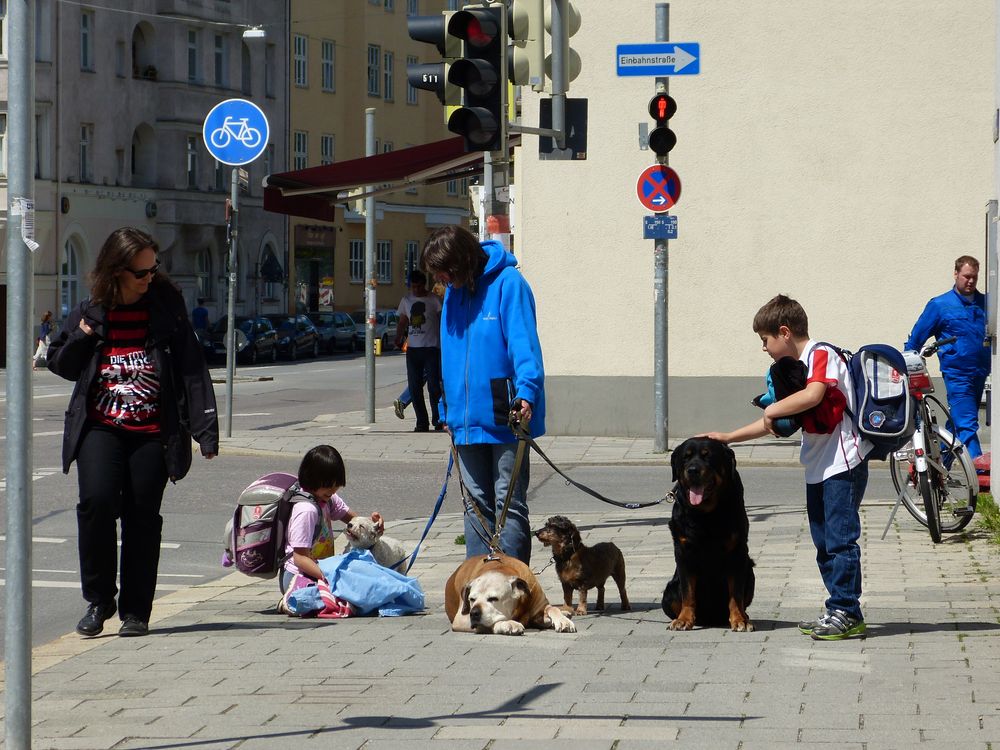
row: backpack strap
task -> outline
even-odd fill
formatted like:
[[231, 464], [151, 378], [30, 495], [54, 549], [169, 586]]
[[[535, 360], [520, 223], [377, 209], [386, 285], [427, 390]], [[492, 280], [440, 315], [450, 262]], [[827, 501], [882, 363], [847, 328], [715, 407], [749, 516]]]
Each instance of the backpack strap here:
[[[818, 341], [815, 346], [823, 346], [827, 347], [835, 352], [845, 364], [851, 393], [856, 395], [856, 389], [850, 365], [851, 359], [855, 356], [852, 351], [839, 347], [828, 342]], [[855, 425], [857, 421], [853, 412], [849, 406], [845, 404], [844, 410]]]
[[[282, 500], [291, 504], [299, 502], [313, 502], [319, 513], [314, 529], [313, 536], [314, 540], [321, 527], [323, 510], [320, 506], [315, 497], [302, 489], [298, 481], [296, 481], [283, 493]], [[285, 563], [291, 558], [293, 553], [287, 553], [282, 558], [280, 563], [282, 569]], [[285, 532], [286, 537], [283, 543], [287, 544], [287, 526]]]

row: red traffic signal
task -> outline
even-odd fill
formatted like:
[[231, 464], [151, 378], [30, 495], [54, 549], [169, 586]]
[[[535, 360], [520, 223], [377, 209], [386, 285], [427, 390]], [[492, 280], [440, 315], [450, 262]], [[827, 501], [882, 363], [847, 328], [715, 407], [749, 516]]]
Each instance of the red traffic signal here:
[[503, 4], [495, 3], [483, 7], [469, 8], [454, 12], [447, 24], [448, 34], [463, 41], [462, 56], [453, 62], [448, 71], [448, 83], [459, 88], [462, 93], [462, 107], [453, 112], [448, 121], [449, 130], [464, 137], [466, 151], [491, 151], [505, 147], [506, 115], [504, 108], [505, 92], [504, 72], [506, 45], [504, 21], [506, 8]]
[[676, 111], [677, 106], [675, 100], [665, 93], [655, 95], [650, 101], [648, 108], [649, 114], [657, 123], [657, 125], [662, 125], [673, 116]]

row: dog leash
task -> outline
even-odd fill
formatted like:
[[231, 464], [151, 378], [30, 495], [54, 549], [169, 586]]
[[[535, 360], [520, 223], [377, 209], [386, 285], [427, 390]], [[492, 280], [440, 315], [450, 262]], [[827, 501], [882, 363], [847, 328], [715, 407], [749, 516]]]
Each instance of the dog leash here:
[[655, 506], [671, 498], [672, 492], [666, 493], [664, 497], [653, 501], [645, 502], [622, 502], [611, 499], [583, 484], [572, 479], [551, 460], [538, 445], [521, 421], [513, 418], [513, 412], [509, 425], [521, 444], [529, 445], [551, 468], [564, 478], [567, 483], [601, 501], [621, 508], [633, 510]]
[[[409, 557], [409, 561], [403, 574], [408, 574], [409, 571], [416, 559], [422, 544], [429, 532], [443, 504], [447, 491], [448, 484], [454, 464], [453, 456], [449, 456], [449, 461], [446, 471], [446, 475], [434, 507], [420, 539]], [[394, 570], [407, 559], [405, 556], [389, 567]]]

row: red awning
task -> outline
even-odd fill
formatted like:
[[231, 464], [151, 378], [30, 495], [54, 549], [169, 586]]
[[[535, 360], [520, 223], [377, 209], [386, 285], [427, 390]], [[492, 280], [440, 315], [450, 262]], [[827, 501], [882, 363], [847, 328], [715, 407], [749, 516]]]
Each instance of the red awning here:
[[[456, 137], [431, 143], [342, 162], [294, 171], [269, 175], [265, 178], [264, 208], [269, 211], [325, 221], [333, 222], [336, 204], [405, 189], [413, 186], [463, 178], [481, 174], [483, 169], [483, 152], [465, 152], [462, 137]], [[511, 146], [516, 145], [520, 137], [511, 136]], [[361, 189], [359, 194], [348, 193]]]

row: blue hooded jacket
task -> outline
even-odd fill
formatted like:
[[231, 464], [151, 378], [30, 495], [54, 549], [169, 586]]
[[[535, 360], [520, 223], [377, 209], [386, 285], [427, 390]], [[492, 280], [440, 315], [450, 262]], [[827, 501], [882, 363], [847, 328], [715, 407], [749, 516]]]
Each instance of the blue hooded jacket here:
[[984, 345], [986, 333], [985, 296], [977, 291], [972, 301], [968, 301], [953, 288], [947, 292], [931, 299], [915, 324], [905, 345], [907, 350], [919, 350], [932, 335], [936, 338], [956, 336], [958, 341], [940, 348], [938, 354], [942, 371], [955, 376], [984, 376], [990, 372], [991, 347]]
[[544, 396], [544, 372], [541, 349], [537, 334], [534, 297], [529, 286], [516, 267], [516, 257], [495, 240], [489, 240], [481, 244], [489, 259], [472, 292], [465, 286], [456, 288], [449, 285], [445, 293], [441, 318], [441, 344], [443, 391], [440, 414], [449, 427], [456, 444], [510, 443], [516, 440], [507, 423], [510, 406], [514, 398], [524, 399], [532, 405], [530, 432], [533, 438], [544, 434], [545, 401]]

